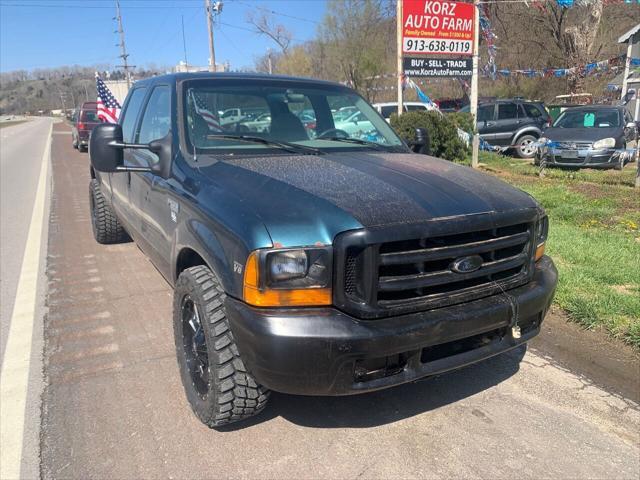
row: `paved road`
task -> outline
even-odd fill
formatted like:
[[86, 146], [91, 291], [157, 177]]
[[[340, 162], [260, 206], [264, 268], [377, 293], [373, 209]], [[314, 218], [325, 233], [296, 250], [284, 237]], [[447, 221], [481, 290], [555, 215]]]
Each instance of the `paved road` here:
[[248, 424], [216, 431], [203, 427], [190, 412], [179, 379], [174, 353], [170, 315], [171, 290], [134, 244], [99, 246], [91, 238], [88, 213], [88, 156], [72, 150], [60, 124], [54, 128], [52, 160], [54, 182], [48, 255], [49, 311], [45, 326], [45, 371], [48, 384], [43, 398], [42, 471], [44, 478], [188, 478], [199, 477], [276, 478], [525, 477], [638, 478], [640, 467], [640, 411], [637, 404], [607, 392], [540, 355], [520, 350], [454, 373], [378, 393], [344, 398], [313, 398], [274, 394], [265, 413]]
[[0, 124], [0, 231], [0, 271], [2, 275], [0, 292], [0, 427], [2, 447], [0, 451], [0, 478], [11, 478], [20, 474], [25, 478], [34, 478], [39, 472], [40, 397], [42, 390], [42, 321], [44, 313], [43, 303], [46, 284], [44, 272], [47, 233], [48, 179], [48, 149], [52, 119], [40, 118], [16, 125]]
[[0, 300], [0, 312], [2, 320], [0, 327], [0, 359], [3, 357], [10, 319], [13, 308], [17, 284], [23, 257], [24, 249], [40, 171], [45, 144], [48, 140], [51, 120], [47, 118], [38, 118], [28, 122], [0, 128], [0, 270], [2, 274], [2, 286]]

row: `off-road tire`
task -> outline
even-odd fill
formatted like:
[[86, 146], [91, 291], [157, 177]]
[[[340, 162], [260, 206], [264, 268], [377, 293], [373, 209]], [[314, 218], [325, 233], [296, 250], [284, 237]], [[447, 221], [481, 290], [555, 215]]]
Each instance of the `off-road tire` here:
[[[174, 292], [173, 311], [174, 334], [179, 369], [186, 396], [195, 415], [206, 425], [213, 428], [250, 418], [264, 409], [269, 398], [270, 391], [257, 383], [247, 370], [240, 355], [227, 319], [224, 302], [226, 296], [216, 275], [206, 266], [196, 266], [184, 270], [178, 278]], [[205, 394], [197, 390], [188, 364], [183, 327], [183, 303], [186, 297], [191, 299], [198, 313], [206, 343], [208, 356], [208, 388]]]
[[91, 179], [89, 187], [92, 231], [96, 241], [101, 244], [111, 244], [129, 241], [130, 239], [111, 207], [106, 201], [101, 192], [99, 182], [95, 179]]
[[535, 150], [531, 153], [527, 154], [523, 153], [521, 149], [523, 144], [527, 142], [535, 142], [538, 138], [532, 135], [524, 134], [517, 139], [515, 148], [515, 152], [518, 157], [522, 159], [529, 159], [535, 157]]

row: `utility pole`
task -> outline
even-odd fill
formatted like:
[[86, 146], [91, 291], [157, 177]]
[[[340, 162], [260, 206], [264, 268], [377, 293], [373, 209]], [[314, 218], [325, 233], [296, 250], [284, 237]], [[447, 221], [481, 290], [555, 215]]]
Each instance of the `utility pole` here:
[[128, 55], [126, 51], [124, 32], [122, 24], [122, 19], [120, 9], [120, 5], [119, 0], [116, 0], [116, 7], [117, 15], [115, 18], [118, 23], [118, 30], [115, 32], [119, 34], [120, 40], [119, 45], [122, 53], [118, 56], [123, 59], [123, 65], [118, 66], [124, 68], [127, 82], [127, 88], [129, 89], [131, 86], [131, 79], [130, 70], [129, 70], [132, 66], [128, 64]]
[[270, 47], [268, 50], [268, 70], [269, 74], [273, 74], [272, 55], [272, 51]]
[[205, 8], [207, 20], [207, 24], [209, 44], [209, 71], [214, 72], [216, 71], [214, 42], [213, 25], [212, 13], [213, 15], [211, 0], [205, 0]]
[[188, 72], [188, 64], [187, 55], [186, 44], [184, 26], [184, 15], [182, 15], [181, 18], [182, 28], [183, 46], [184, 56], [185, 66]]
[[403, 39], [402, 41], [403, 33], [403, 0], [397, 0], [397, 10], [396, 14], [397, 20], [397, 98], [398, 108], [397, 112], [399, 116], [403, 114], [403, 90], [402, 88], [403, 84], [402, 80], [403, 74]]
[[479, 21], [479, 0], [473, 0], [474, 10], [474, 29], [473, 54], [472, 63], [473, 67], [471, 83], [470, 109], [474, 122], [474, 131], [472, 145], [472, 160], [471, 164], [472, 168], [478, 168], [479, 144], [479, 134], [477, 130], [478, 91], [478, 78], [479, 56], [479, 32], [480, 28]]

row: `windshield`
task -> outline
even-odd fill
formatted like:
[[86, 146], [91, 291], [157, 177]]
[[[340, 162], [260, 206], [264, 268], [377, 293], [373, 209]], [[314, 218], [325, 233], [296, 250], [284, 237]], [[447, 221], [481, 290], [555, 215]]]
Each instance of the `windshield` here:
[[[263, 154], [267, 151], [276, 151], [278, 142], [314, 148], [322, 152], [353, 150], [371, 150], [406, 151], [404, 144], [380, 115], [361, 97], [348, 89], [337, 86], [311, 85], [293, 82], [259, 80], [194, 80], [186, 84], [184, 90], [185, 121], [189, 146], [199, 153], [248, 154]], [[248, 141], [249, 137], [269, 142]]]
[[620, 118], [617, 109], [586, 109], [574, 110], [568, 109], [561, 114], [554, 123], [552, 127], [559, 128], [615, 128], [620, 126]]

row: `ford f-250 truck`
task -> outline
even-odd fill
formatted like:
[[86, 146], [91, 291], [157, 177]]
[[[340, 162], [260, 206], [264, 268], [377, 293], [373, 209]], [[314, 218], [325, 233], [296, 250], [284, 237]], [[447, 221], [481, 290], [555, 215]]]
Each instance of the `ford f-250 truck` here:
[[[357, 92], [337, 83], [287, 77], [204, 73], [161, 76], [136, 82], [127, 98], [118, 124], [98, 125], [90, 139], [91, 174], [90, 199], [93, 232], [98, 243], [112, 243], [134, 239], [174, 289], [173, 318], [178, 365], [188, 401], [201, 422], [213, 427], [248, 418], [265, 408], [270, 390], [303, 395], [347, 395], [384, 388], [455, 369], [515, 348], [537, 335], [557, 284], [557, 270], [544, 252], [549, 222], [542, 208], [532, 197], [488, 175], [440, 159], [414, 154], [375, 110]], [[253, 108], [270, 112], [270, 124], [261, 133], [222, 123], [217, 113], [232, 108]], [[357, 137], [335, 127], [334, 114], [347, 106], [359, 112], [373, 128]], [[315, 131], [310, 133], [298, 118], [302, 111], [315, 117]]]

